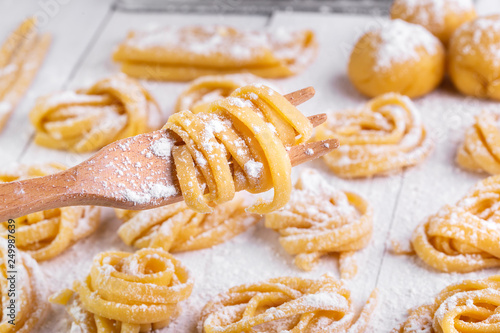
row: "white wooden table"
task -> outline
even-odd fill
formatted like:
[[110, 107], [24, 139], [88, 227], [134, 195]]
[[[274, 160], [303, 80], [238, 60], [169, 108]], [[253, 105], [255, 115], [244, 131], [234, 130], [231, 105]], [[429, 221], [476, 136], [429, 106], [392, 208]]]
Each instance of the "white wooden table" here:
[[[30, 2], [9, 0], [0, 2], [0, 39], [4, 39], [25, 16], [36, 14], [43, 23], [43, 29], [53, 34], [53, 43], [43, 66], [31, 88], [0, 135], [0, 163], [2, 167], [12, 163], [38, 163], [56, 161], [72, 166], [88, 156], [41, 148], [33, 143], [33, 129], [27, 118], [37, 96], [61, 89], [87, 86], [98, 79], [118, 71], [118, 66], [111, 61], [111, 54], [115, 45], [123, 39], [129, 30], [170, 24], [177, 25], [222, 23], [241, 27], [288, 26], [313, 28], [317, 34], [321, 48], [316, 62], [301, 75], [276, 82], [287, 92], [311, 85], [317, 89], [317, 96], [300, 108], [308, 115], [357, 105], [367, 101], [353, 89], [346, 77], [346, 64], [351, 47], [362, 32], [375, 25], [381, 24], [386, 18], [312, 13], [275, 12], [271, 17], [258, 16], [196, 15], [142, 12], [123, 12], [114, 9], [110, 0], [72, 1], [59, 5], [57, 0]], [[370, 246], [358, 253], [359, 273], [350, 283], [357, 306], [361, 306], [373, 288], [379, 288], [381, 296], [377, 310], [367, 332], [387, 332], [401, 322], [409, 308], [430, 301], [439, 290], [451, 283], [465, 278], [487, 276], [500, 271], [489, 270], [468, 274], [446, 274], [433, 271], [414, 258], [390, 254], [390, 239], [407, 242], [415, 226], [446, 203], [454, 203], [476, 182], [486, 176], [461, 171], [454, 163], [455, 151], [474, 115], [486, 107], [497, 108], [497, 103], [466, 98], [447, 85], [417, 101], [430, 135], [435, 139], [436, 148], [431, 157], [421, 165], [390, 177], [351, 181], [340, 180], [330, 173], [320, 160], [308, 165], [320, 169], [331, 182], [340, 188], [357, 192], [368, 199], [375, 208], [374, 234]], [[325, 258], [314, 272], [303, 273], [294, 266], [293, 259], [279, 246], [277, 234], [266, 229], [260, 224], [229, 242], [214, 248], [177, 255], [195, 276], [196, 285], [192, 296], [184, 303], [181, 316], [161, 332], [194, 332], [200, 308], [214, 295], [234, 285], [284, 275], [319, 276], [327, 272], [337, 276], [337, 258]], [[41, 264], [53, 291], [70, 286], [73, 280], [82, 278], [88, 273], [93, 255], [109, 249], [133, 250], [122, 243], [115, 232], [120, 224], [110, 209], [104, 209], [102, 224], [94, 235], [78, 243], [59, 257]], [[177, 95], [187, 85], [178, 83], [144, 82], [161, 104], [165, 119], [170, 114]], [[54, 306], [40, 331], [45, 333], [65, 331], [67, 317], [62, 307]], [[500, 12], [500, 3], [496, 0], [482, 0], [476, 4], [481, 14]]]

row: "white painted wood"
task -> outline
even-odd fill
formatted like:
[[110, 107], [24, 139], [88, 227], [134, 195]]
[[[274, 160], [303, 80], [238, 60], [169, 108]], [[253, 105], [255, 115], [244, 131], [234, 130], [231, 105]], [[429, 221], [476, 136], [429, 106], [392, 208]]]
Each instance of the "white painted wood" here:
[[[459, 171], [454, 162], [455, 151], [474, 115], [485, 107], [496, 107], [495, 103], [467, 98], [455, 92], [448, 84], [427, 96], [416, 101], [431, 136], [435, 138], [436, 150], [422, 165], [388, 177], [349, 181], [340, 179], [331, 174], [320, 160], [307, 165], [319, 169], [331, 183], [342, 189], [357, 192], [369, 200], [375, 209], [374, 234], [370, 245], [356, 256], [360, 267], [358, 275], [350, 282], [357, 307], [361, 307], [373, 288], [378, 287], [381, 295], [378, 308], [367, 332], [387, 333], [403, 320], [408, 308], [431, 301], [437, 291], [449, 283], [472, 276], [484, 276], [492, 274], [493, 270], [464, 275], [437, 273], [424, 266], [415, 258], [394, 255], [388, 252], [392, 239], [407, 243], [414, 228], [427, 216], [436, 212], [442, 205], [455, 202], [478, 180], [486, 176]], [[277, 13], [268, 21], [266, 17], [249, 16], [178, 15], [180, 14], [115, 12], [106, 17], [108, 3], [95, 2], [70, 2], [45, 27], [55, 35], [54, 43], [47, 60], [29, 95], [20, 105], [5, 131], [0, 134], [0, 161], [17, 160], [33, 132], [26, 118], [35, 96], [62, 88], [66, 82], [69, 88], [78, 88], [90, 85], [98, 79], [117, 72], [119, 67], [110, 60], [112, 51], [130, 29], [141, 29], [168, 24], [204, 24], [221, 23], [244, 27], [281, 26], [311, 28], [316, 32], [320, 46], [317, 60], [303, 73], [295, 77], [276, 81], [284, 93], [312, 85], [318, 90], [316, 97], [299, 108], [308, 115], [330, 110], [337, 111], [364, 103], [367, 99], [358, 94], [346, 78], [346, 65], [351, 48], [361, 33], [384, 22], [385, 18], [305, 13]], [[302, 272], [294, 266], [293, 259], [279, 246], [277, 234], [264, 228], [262, 223], [225, 244], [209, 249], [176, 255], [193, 273], [196, 283], [192, 296], [182, 304], [182, 314], [161, 332], [194, 332], [201, 307], [215, 295], [237, 284], [286, 275], [319, 277], [326, 272], [338, 276], [337, 259], [333, 257], [323, 259], [317, 269], [309, 273]], [[111, 209], [103, 209], [104, 213], [101, 226], [94, 235], [78, 243], [57, 258], [41, 264], [52, 291], [71, 286], [73, 280], [83, 278], [88, 272], [94, 255], [107, 249], [133, 251], [122, 243], [115, 232], [120, 224]], [[87, 156], [42, 148], [30, 143], [21, 161], [25, 163], [59, 161], [69, 166], [78, 163]], [[142, 81], [159, 101], [166, 119], [171, 113], [176, 97], [187, 84]], [[38, 9], [38, 3], [16, 7], [12, 1], [6, 3], [10, 10], [0, 10], [0, 34], [5, 34], [17, 24], [26, 13]], [[68, 319], [63, 307], [53, 306], [49, 316], [39, 331], [43, 333], [65, 331]], [[496, 0], [482, 0], [478, 2], [479, 13], [489, 13]]]

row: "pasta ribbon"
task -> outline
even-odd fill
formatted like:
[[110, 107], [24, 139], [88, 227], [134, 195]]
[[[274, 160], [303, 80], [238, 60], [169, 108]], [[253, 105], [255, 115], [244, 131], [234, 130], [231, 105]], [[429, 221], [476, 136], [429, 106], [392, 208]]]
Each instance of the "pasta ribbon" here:
[[59, 92], [39, 98], [29, 117], [36, 131], [35, 140], [37, 144], [51, 148], [69, 150], [80, 153], [92, 151], [118, 140], [157, 129], [160, 119], [160, 109], [153, 97], [136, 81], [121, 74], [98, 81], [91, 88], [74, 91]]
[[194, 113], [205, 112], [211, 103], [217, 100], [229, 97], [231, 93], [238, 88], [251, 84], [261, 83], [274, 89], [272, 84], [254, 75], [247, 73], [241, 74], [215, 75], [204, 76], [194, 80], [185, 91], [183, 91], [177, 100], [174, 112], [177, 112], [185, 110], [190, 110]]
[[72, 317], [73, 323], [73, 329], [88, 333], [128, 333], [149, 332], [166, 327], [179, 311], [178, 303], [186, 299], [190, 296], [193, 286], [193, 280], [188, 272], [179, 261], [166, 252], [160, 249], [141, 249], [133, 254], [122, 252], [105, 252], [97, 255], [91, 268], [91, 272], [84, 281], [74, 281], [73, 290], [64, 290], [50, 298], [51, 302], [66, 305], [68, 312]]
[[[34, 213], [14, 219], [15, 223], [16, 248], [28, 253], [35, 259], [39, 261], [47, 260], [55, 257], [63, 252], [77, 241], [90, 235], [97, 229], [100, 219], [100, 209], [93, 206], [88, 206], [84, 207], [67, 207], [52, 209]], [[0, 183], [20, 180], [24, 179], [44, 176], [61, 171], [66, 169], [63, 165], [52, 163], [47, 165], [22, 166], [11, 172], [2, 170], [0, 173]], [[9, 221], [0, 223], [0, 235], [5, 238], [9, 238]]]
[[315, 58], [317, 45], [314, 33], [309, 30], [291, 30], [280, 28], [272, 31], [256, 30], [241, 30], [228, 26], [214, 25], [206, 26], [167, 27], [147, 32], [130, 32], [125, 41], [118, 46], [113, 55], [113, 60], [122, 63], [121, 71], [131, 76], [148, 79], [178, 81], [188, 81], [206, 75], [225, 74], [247, 72], [266, 78], [279, 78], [294, 75], [303, 70]]
[[432, 152], [433, 144], [427, 135], [418, 112], [413, 103], [408, 97], [393, 93], [388, 93], [375, 98], [359, 109], [333, 113], [329, 115], [329, 120], [317, 129], [316, 138], [320, 140], [331, 138], [337, 138], [340, 142], [340, 148], [324, 156], [324, 160], [333, 172], [341, 177], [350, 178], [366, 177], [393, 172], [422, 162]]
[[12, 332], [27, 333], [31, 331], [35, 332], [44, 319], [49, 309], [49, 305], [47, 301], [48, 290], [44, 276], [36, 261], [27, 254], [20, 251], [15, 251], [15, 247], [10, 247], [15, 244], [0, 238], [0, 264], [1, 310], [0, 332]]
[[259, 217], [255, 214], [245, 213], [244, 197], [238, 196], [231, 201], [215, 207], [213, 213], [207, 214], [198, 213], [188, 208], [185, 203], [181, 202], [166, 206], [144, 211], [117, 211], [117, 213], [125, 222], [118, 230], [119, 236], [126, 244], [140, 248], [150, 247], [155, 248], [159, 247], [171, 253], [196, 250], [211, 247], [224, 242], [247, 230], [251, 226], [259, 221]]
[[486, 172], [490, 174], [500, 174], [500, 131], [497, 125], [500, 116], [491, 112], [484, 112], [476, 117], [476, 122], [467, 132], [463, 143], [458, 150], [456, 160], [461, 167], [468, 170], [480, 172]]
[[238, 88], [228, 98], [213, 102], [206, 112], [195, 113], [185, 110], [171, 115], [164, 128], [175, 133], [185, 144], [172, 147], [172, 154], [176, 169], [176, 173], [185, 202], [193, 210], [203, 213], [211, 213], [213, 205], [229, 201], [234, 197], [235, 191], [244, 189], [252, 193], [261, 193], [274, 187], [274, 197], [272, 202], [259, 201], [248, 209], [252, 213], [266, 213], [283, 207], [289, 200], [292, 187], [291, 182], [291, 165], [286, 148], [310, 139], [313, 124], [283, 96], [268, 87], [258, 84]]
[[372, 234], [373, 212], [371, 206], [364, 199], [353, 193], [340, 191], [330, 186], [318, 172], [312, 169], [305, 169], [301, 174], [291, 198], [287, 205], [282, 210], [266, 214], [265, 221], [265, 226], [280, 232], [279, 242], [289, 254], [296, 255], [295, 264], [300, 268], [307, 271], [312, 270], [322, 256], [334, 252], [340, 253], [340, 272], [343, 279], [352, 277], [357, 271], [357, 267], [353, 257], [354, 252], [367, 246]]
[[376, 290], [372, 293], [366, 305], [356, 321], [350, 292], [343, 282], [336, 280], [330, 276], [325, 275], [318, 279], [308, 279], [296, 277], [287, 277], [275, 278], [268, 281], [234, 287], [207, 304], [202, 311], [201, 317], [198, 327], [200, 333], [225, 333], [258, 332], [274, 333], [285, 332], [303, 333], [310, 332], [338, 332], [363, 333], [376, 306]]
[[32, 17], [22, 22], [16, 30], [12, 32], [0, 48], [0, 130], [2, 130], [16, 106], [30, 86], [43, 62], [46, 53], [50, 45], [51, 41], [50, 35], [46, 34], [41, 35], [37, 33], [36, 20]]
[[493, 176], [482, 181], [475, 186], [470, 193], [463, 198], [454, 206], [445, 206], [436, 214], [431, 216], [415, 230], [412, 239], [412, 245], [417, 255], [426, 263], [436, 269], [447, 272], [469, 272], [490, 267], [500, 267], [500, 176]]
[[440, 292], [431, 304], [421, 306], [410, 311], [408, 319], [399, 329], [395, 329], [392, 333], [411, 333], [415, 332], [444, 333], [473, 333], [500, 332], [500, 319], [497, 317], [500, 310], [500, 276], [496, 275], [484, 279], [474, 280], [466, 280], [462, 282], [451, 285]]

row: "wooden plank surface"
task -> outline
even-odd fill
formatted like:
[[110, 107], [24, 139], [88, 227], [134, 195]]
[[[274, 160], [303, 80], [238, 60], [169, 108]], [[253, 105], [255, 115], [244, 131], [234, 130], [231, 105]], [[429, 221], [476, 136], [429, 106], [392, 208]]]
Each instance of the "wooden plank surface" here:
[[[26, 163], [58, 161], [70, 166], [87, 158], [87, 154], [73, 154], [39, 147], [31, 142], [33, 131], [27, 116], [37, 96], [60, 89], [86, 87], [99, 79], [117, 72], [119, 67], [111, 61], [112, 50], [125, 36], [129, 30], [139, 30], [169, 24], [177, 25], [222, 23], [246, 28], [289, 26], [315, 29], [321, 47], [316, 62], [302, 74], [286, 80], [276, 80], [275, 84], [285, 93], [312, 85], [318, 90], [316, 97], [299, 108], [307, 115], [328, 111], [337, 111], [364, 103], [367, 99], [358, 94], [348, 81], [345, 72], [350, 49], [361, 33], [384, 22], [382, 17], [302, 13], [276, 12], [271, 17], [232, 15], [196, 15], [116, 11], [111, 8], [111, 1], [96, 1], [72, 2], [51, 11], [41, 7], [40, 2], [8, 1], [0, 4], [0, 38], [4, 38], [25, 16], [40, 11], [50, 17], [41, 30], [53, 33], [54, 41], [43, 67], [29, 92], [0, 136], [0, 161], [4, 163], [19, 161]], [[486, 107], [496, 107], [495, 103], [463, 97], [446, 86], [416, 101], [430, 134], [434, 139], [437, 149], [422, 165], [388, 177], [351, 181], [342, 180], [332, 175], [320, 160], [307, 165], [318, 169], [338, 188], [359, 193], [370, 201], [375, 211], [374, 234], [370, 245], [356, 255], [360, 268], [358, 275], [350, 282], [357, 307], [361, 306], [373, 288], [379, 288], [382, 296], [368, 332], [387, 332], [401, 322], [409, 308], [430, 301], [437, 291], [449, 283], [469, 277], [491, 275], [493, 270], [463, 275], [438, 273], [424, 266], [416, 258], [393, 255], [390, 251], [390, 239], [407, 243], [415, 226], [443, 205], [457, 201], [469, 187], [484, 176], [458, 170], [454, 162], [455, 151], [474, 115]], [[200, 308], [216, 294], [240, 283], [253, 282], [276, 276], [289, 275], [319, 277], [326, 272], [338, 276], [336, 257], [324, 258], [317, 269], [308, 273], [301, 272], [293, 265], [293, 259], [279, 246], [277, 234], [264, 228], [262, 223], [227, 243], [209, 249], [176, 255], [193, 273], [196, 283], [193, 295], [182, 304], [182, 314], [164, 332], [194, 332]], [[52, 291], [71, 286], [73, 280], [83, 278], [88, 272], [94, 255], [105, 250], [134, 250], [121, 242], [116, 233], [119, 223], [111, 209], [103, 209], [102, 224], [94, 235], [78, 243], [60, 256], [41, 265]], [[176, 97], [186, 84], [142, 81], [160, 103], [165, 121], [171, 113]], [[63, 308], [55, 306], [39, 332], [46, 333], [65, 330], [68, 320]], [[500, 12], [498, 1], [482, 0], [477, 3], [480, 13]]]

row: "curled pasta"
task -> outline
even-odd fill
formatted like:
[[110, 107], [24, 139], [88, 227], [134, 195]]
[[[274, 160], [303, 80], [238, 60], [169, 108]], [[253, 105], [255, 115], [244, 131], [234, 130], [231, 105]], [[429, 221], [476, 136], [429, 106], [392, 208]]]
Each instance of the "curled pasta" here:
[[46, 53], [51, 43], [51, 39], [50, 35], [46, 34], [41, 35], [37, 33], [36, 22], [34, 18], [29, 18], [22, 22], [19, 26], [6, 40], [0, 48], [0, 130], [2, 129], [18, 103], [30, 86], [43, 62]]
[[258, 83], [262, 83], [272, 88], [272, 84], [254, 75], [247, 73], [241, 74], [215, 75], [204, 76], [192, 81], [188, 88], [178, 97], [174, 111], [177, 112], [184, 110], [189, 110], [195, 113], [203, 112], [207, 110], [210, 104], [214, 101], [229, 97], [231, 93], [238, 88], [251, 84]]
[[207, 304], [202, 311], [201, 317], [198, 327], [200, 333], [220, 333], [263, 332], [270, 333], [289, 332], [302, 333], [311, 332], [340, 332], [363, 333], [376, 306], [376, 291], [373, 292], [357, 320], [355, 314], [349, 289], [345, 286], [344, 282], [336, 280], [330, 276], [326, 275], [318, 279], [308, 279], [296, 277], [286, 277], [276, 278], [263, 282], [238, 286], [232, 288]]
[[140, 248], [149, 247], [153, 248], [160, 247], [169, 252], [178, 252], [196, 250], [211, 247], [228, 240], [245, 231], [260, 219], [257, 215], [245, 212], [244, 198], [239, 196], [231, 201], [215, 207], [213, 213], [207, 214], [198, 213], [188, 208], [186, 204], [182, 202], [146, 211], [116, 211], [125, 222], [118, 230], [119, 237], [127, 244]]
[[[0, 332], [10, 332], [27, 333], [31, 331], [35, 332], [47, 314], [49, 306], [47, 299], [48, 292], [44, 276], [36, 261], [27, 254], [20, 251], [9, 251], [8, 241], [0, 238], [0, 266], [1, 308], [0, 312], [1, 316], [0, 327]], [[14, 276], [14, 280], [10, 279]]]
[[456, 161], [461, 167], [468, 170], [481, 172], [482, 171], [492, 174], [500, 174], [500, 131], [497, 126], [499, 115], [491, 112], [484, 112], [476, 117], [476, 122], [467, 132], [464, 141], [458, 150]]
[[51, 302], [66, 305], [68, 312], [72, 317], [74, 328], [89, 333], [122, 332], [120, 333], [147, 332], [163, 328], [179, 313], [178, 303], [186, 299], [190, 296], [193, 286], [193, 280], [188, 272], [179, 261], [166, 252], [160, 249], [141, 249], [133, 254], [124, 252], [104, 252], [95, 257], [90, 273], [84, 281], [74, 281], [73, 290], [65, 290], [51, 297]]
[[357, 268], [352, 257], [355, 251], [363, 249], [371, 239], [373, 214], [371, 206], [364, 199], [353, 193], [339, 191], [327, 184], [317, 171], [308, 168], [302, 172], [293, 192], [290, 200], [284, 208], [278, 211], [266, 214], [265, 221], [266, 227], [274, 229], [280, 233], [280, 243], [289, 254], [296, 255], [295, 264], [300, 268], [307, 271], [311, 270], [318, 262], [321, 256], [330, 253], [339, 252], [341, 278], [349, 278], [356, 274]]
[[349, 178], [366, 177], [398, 171], [405, 167], [415, 165], [422, 162], [430, 153], [433, 147], [431, 140], [428, 138], [419, 113], [409, 98], [395, 93], [388, 93], [373, 99], [360, 109], [344, 112], [337, 112], [329, 115], [329, 120], [317, 129], [316, 137], [319, 139], [336, 138], [340, 140], [340, 148], [324, 156], [324, 160], [333, 172], [342, 177]]
[[[52, 209], [34, 213], [24, 216], [15, 219], [15, 230], [16, 244], [17, 248], [28, 253], [35, 259], [39, 261], [50, 259], [60, 254], [80, 239], [84, 238], [93, 233], [98, 228], [100, 217], [100, 209], [93, 206], [87, 206], [85, 207], [67, 207]], [[23, 166], [11, 172], [5, 171], [0, 171], [0, 182], [7, 182], [43, 176], [64, 170], [66, 168], [58, 164], [52, 163], [52, 164], [37, 166]], [[9, 234], [8, 229], [9, 221], [0, 223], [0, 235], [6, 239]]]
[[235, 191], [244, 189], [252, 193], [260, 193], [274, 187], [274, 199], [270, 202], [259, 201], [248, 209], [252, 213], [266, 213], [283, 207], [289, 199], [291, 191], [291, 165], [286, 148], [309, 139], [312, 131], [312, 123], [303, 115], [284, 97], [268, 87], [259, 84], [246, 86], [235, 90], [230, 97], [213, 102], [206, 112], [194, 113], [187, 110], [173, 114], [164, 127], [177, 135], [185, 144], [172, 147], [172, 154], [176, 169], [176, 173], [185, 202], [191, 209], [203, 213], [211, 212], [213, 205], [229, 201], [234, 197]]
[[409, 316], [405, 323], [398, 329], [394, 330], [394, 333], [411, 333], [415, 332], [444, 333], [473, 333], [500, 332], [500, 321], [498, 317], [500, 301], [500, 276], [496, 275], [485, 279], [473, 280], [466, 280], [462, 282], [451, 285], [440, 292], [431, 304], [421, 306], [410, 311]]
[[456, 205], [443, 207], [437, 214], [431, 216], [423, 223], [417, 227], [413, 234], [412, 241], [413, 248], [418, 256], [426, 263], [436, 269], [447, 272], [468, 272], [490, 267], [500, 267], [500, 177], [494, 176], [482, 181], [467, 195], [459, 201]]
[[100, 148], [117, 140], [147, 132], [156, 129], [160, 121], [160, 109], [153, 97], [136, 81], [121, 74], [97, 82], [91, 88], [56, 93], [39, 98], [35, 106], [30, 113], [30, 119], [36, 131], [35, 140], [37, 144], [51, 148], [69, 150], [77, 152], [89, 152]]
[[271, 31], [260, 31], [240, 30], [227, 26], [215, 25], [208, 26], [167, 27], [147, 32], [130, 32], [125, 41], [118, 46], [113, 55], [114, 60], [121, 63], [123, 72], [134, 77], [150, 79], [178, 81], [188, 81], [204, 75], [225, 74], [247, 72], [263, 77], [276, 78], [294, 75], [303, 70], [315, 57], [317, 45], [314, 33], [309, 30], [290, 30], [282, 28]]

